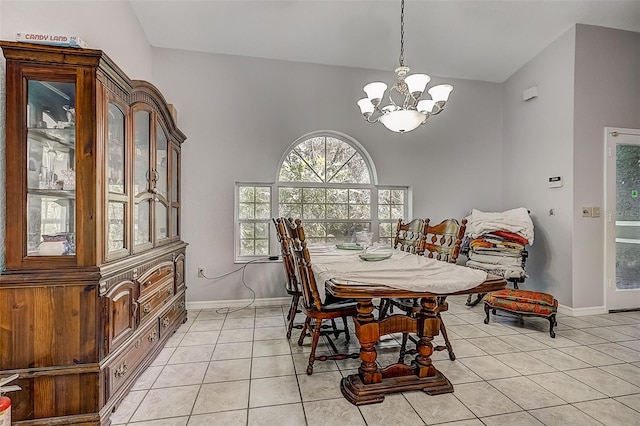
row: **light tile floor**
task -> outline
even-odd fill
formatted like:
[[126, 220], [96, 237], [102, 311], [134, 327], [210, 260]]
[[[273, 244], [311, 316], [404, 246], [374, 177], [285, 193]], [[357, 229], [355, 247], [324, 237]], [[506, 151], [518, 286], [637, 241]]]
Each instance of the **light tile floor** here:
[[[310, 337], [301, 348], [297, 344], [298, 330], [289, 342], [285, 337], [285, 318], [287, 306], [248, 308], [228, 313], [212, 310], [188, 311], [189, 320], [181, 326], [149, 368], [142, 375], [111, 418], [114, 425], [294, 425], [425, 425], [446, 424], [451, 426], [500, 425], [640, 425], [640, 311], [583, 317], [558, 316], [557, 338], [549, 338], [547, 319], [529, 318], [522, 321], [507, 315], [491, 316], [491, 323], [485, 326], [482, 306], [466, 307], [464, 297], [449, 298], [449, 310], [443, 316], [457, 359], [451, 362], [445, 352], [435, 352], [434, 363], [454, 384], [455, 392], [431, 397], [420, 391], [388, 395], [383, 403], [357, 407], [342, 398], [339, 387], [341, 377], [356, 372], [359, 360], [316, 362], [313, 376], [306, 375]], [[378, 359], [384, 366], [397, 358], [399, 336], [387, 336], [378, 345]], [[351, 352], [359, 350], [354, 334], [351, 343], [338, 339], [338, 349]], [[329, 351], [326, 342], [322, 340], [318, 351]], [[303, 314], [298, 314], [297, 321], [303, 321]]]

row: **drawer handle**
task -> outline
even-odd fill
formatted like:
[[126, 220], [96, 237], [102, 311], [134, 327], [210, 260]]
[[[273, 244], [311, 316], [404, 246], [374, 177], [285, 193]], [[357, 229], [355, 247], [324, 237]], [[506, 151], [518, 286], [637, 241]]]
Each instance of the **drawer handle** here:
[[125, 375], [128, 369], [128, 366], [125, 360], [115, 371], [114, 374], [116, 378], [119, 378]]
[[163, 327], [167, 327], [169, 325], [170, 321], [169, 317], [165, 317], [162, 322]]
[[173, 287], [169, 287], [168, 289], [167, 287], [167, 294], [170, 296], [172, 296], [174, 293]]
[[141, 346], [141, 342], [139, 338], [138, 340], [136, 340], [135, 344], [135, 348], [139, 348]]
[[157, 338], [157, 333], [154, 329], [148, 336], [149, 343], [150, 342], [154, 342]]
[[184, 309], [185, 305], [185, 301], [183, 299], [181, 302], [180, 300], [179, 307], [180, 309]]
[[143, 307], [143, 312], [144, 314], [148, 314], [151, 310], [151, 304], [149, 303], [145, 303], [145, 305]]

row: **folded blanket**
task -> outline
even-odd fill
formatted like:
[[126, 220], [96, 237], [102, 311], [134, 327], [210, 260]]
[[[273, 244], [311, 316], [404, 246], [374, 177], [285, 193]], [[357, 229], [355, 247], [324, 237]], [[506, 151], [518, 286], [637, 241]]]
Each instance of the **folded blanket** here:
[[507, 231], [521, 236], [527, 240], [528, 244], [532, 245], [534, 240], [533, 224], [526, 208], [517, 208], [503, 212], [484, 212], [474, 209], [471, 214], [467, 218], [468, 221], [466, 229], [467, 234], [472, 238], [476, 238], [488, 233], [496, 231]]
[[506, 266], [502, 265], [488, 264], [471, 260], [466, 262], [466, 266], [470, 268], [477, 269], [485, 271], [490, 274], [498, 275], [508, 279], [514, 278], [515, 279], [521, 279], [526, 277], [525, 271], [522, 267]]
[[521, 257], [507, 256], [502, 256], [499, 252], [495, 252], [490, 254], [471, 253], [469, 257], [470, 260], [481, 263], [491, 265], [498, 265], [507, 266], [522, 267], [522, 261]]
[[503, 238], [507, 241], [515, 242], [523, 245], [527, 245], [529, 241], [525, 238], [517, 234], [512, 233], [507, 231], [493, 231], [490, 235], [499, 237]]

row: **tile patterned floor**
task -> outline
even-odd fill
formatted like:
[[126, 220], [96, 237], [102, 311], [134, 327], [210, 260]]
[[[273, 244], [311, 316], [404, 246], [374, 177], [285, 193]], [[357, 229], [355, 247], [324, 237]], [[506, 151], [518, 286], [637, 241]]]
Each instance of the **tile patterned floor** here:
[[[640, 425], [640, 311], [577, 318], [559, 315], [555, 340], [548, 335], [548, 321], [537, 318], [519, 320], [509, 316], [493, 316], [490, 325], [483, 324], [484, 313], [481, 306], [465, 307], [465, 297], [449, 298], [450, 309], [443, 317], [458, 360], [451, 362], [445, 351], [433, 354], [434, 364], [454, 383], [455, 392], [431, 397], [419, 391], [386, 396], [384, 403], [357, 407], [343, 399], [339, 389], [340, 378], [356, 371], [359, 360], [316, 362], [313, 376], [306, 375], [310, 338], [301, 348], [297, 344], [298, 330], [289, 342], [285, 337], [286, 306], [249, 308], [223, 314], [214, 310], [190, 311], [188, 321], [182, 325], [150, 367], [145, 371], [111, 418], [114, 425], [226, 425], [293, 425], [448, 425], [452, 426], [543, 425]], [[388, 336], [378, 344], [379, 360], [384, 364], [392, 362], [398, 355], [398, 336]], [[358, 351], [355, 336], [349, 344], [339, 339], [339, 350]], [[322, 340], [318, 351], [328, 351], [327, 343]]]

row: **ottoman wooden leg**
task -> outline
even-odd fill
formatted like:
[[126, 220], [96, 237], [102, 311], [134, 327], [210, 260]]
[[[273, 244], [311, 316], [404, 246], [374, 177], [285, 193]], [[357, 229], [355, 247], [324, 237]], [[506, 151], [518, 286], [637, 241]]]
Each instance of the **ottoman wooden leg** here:
[[[485, 324], [488, 324], [490, 319], [490, 312], [491, 308], [488, 303], [485, 303], [484, 308], [486, 315], [486, 317], [484, 321]], [[494, 309], [494, 313], [495, 315], [495, 311]]]
[[549, 332], [551, 337], [554, 338], [555, 338], [555, 333], [553, 330], [554, 325], [557, 325], [556, 318], [556, 314], [552, 314], [549, 318], [550, 326], [550, 330]]

